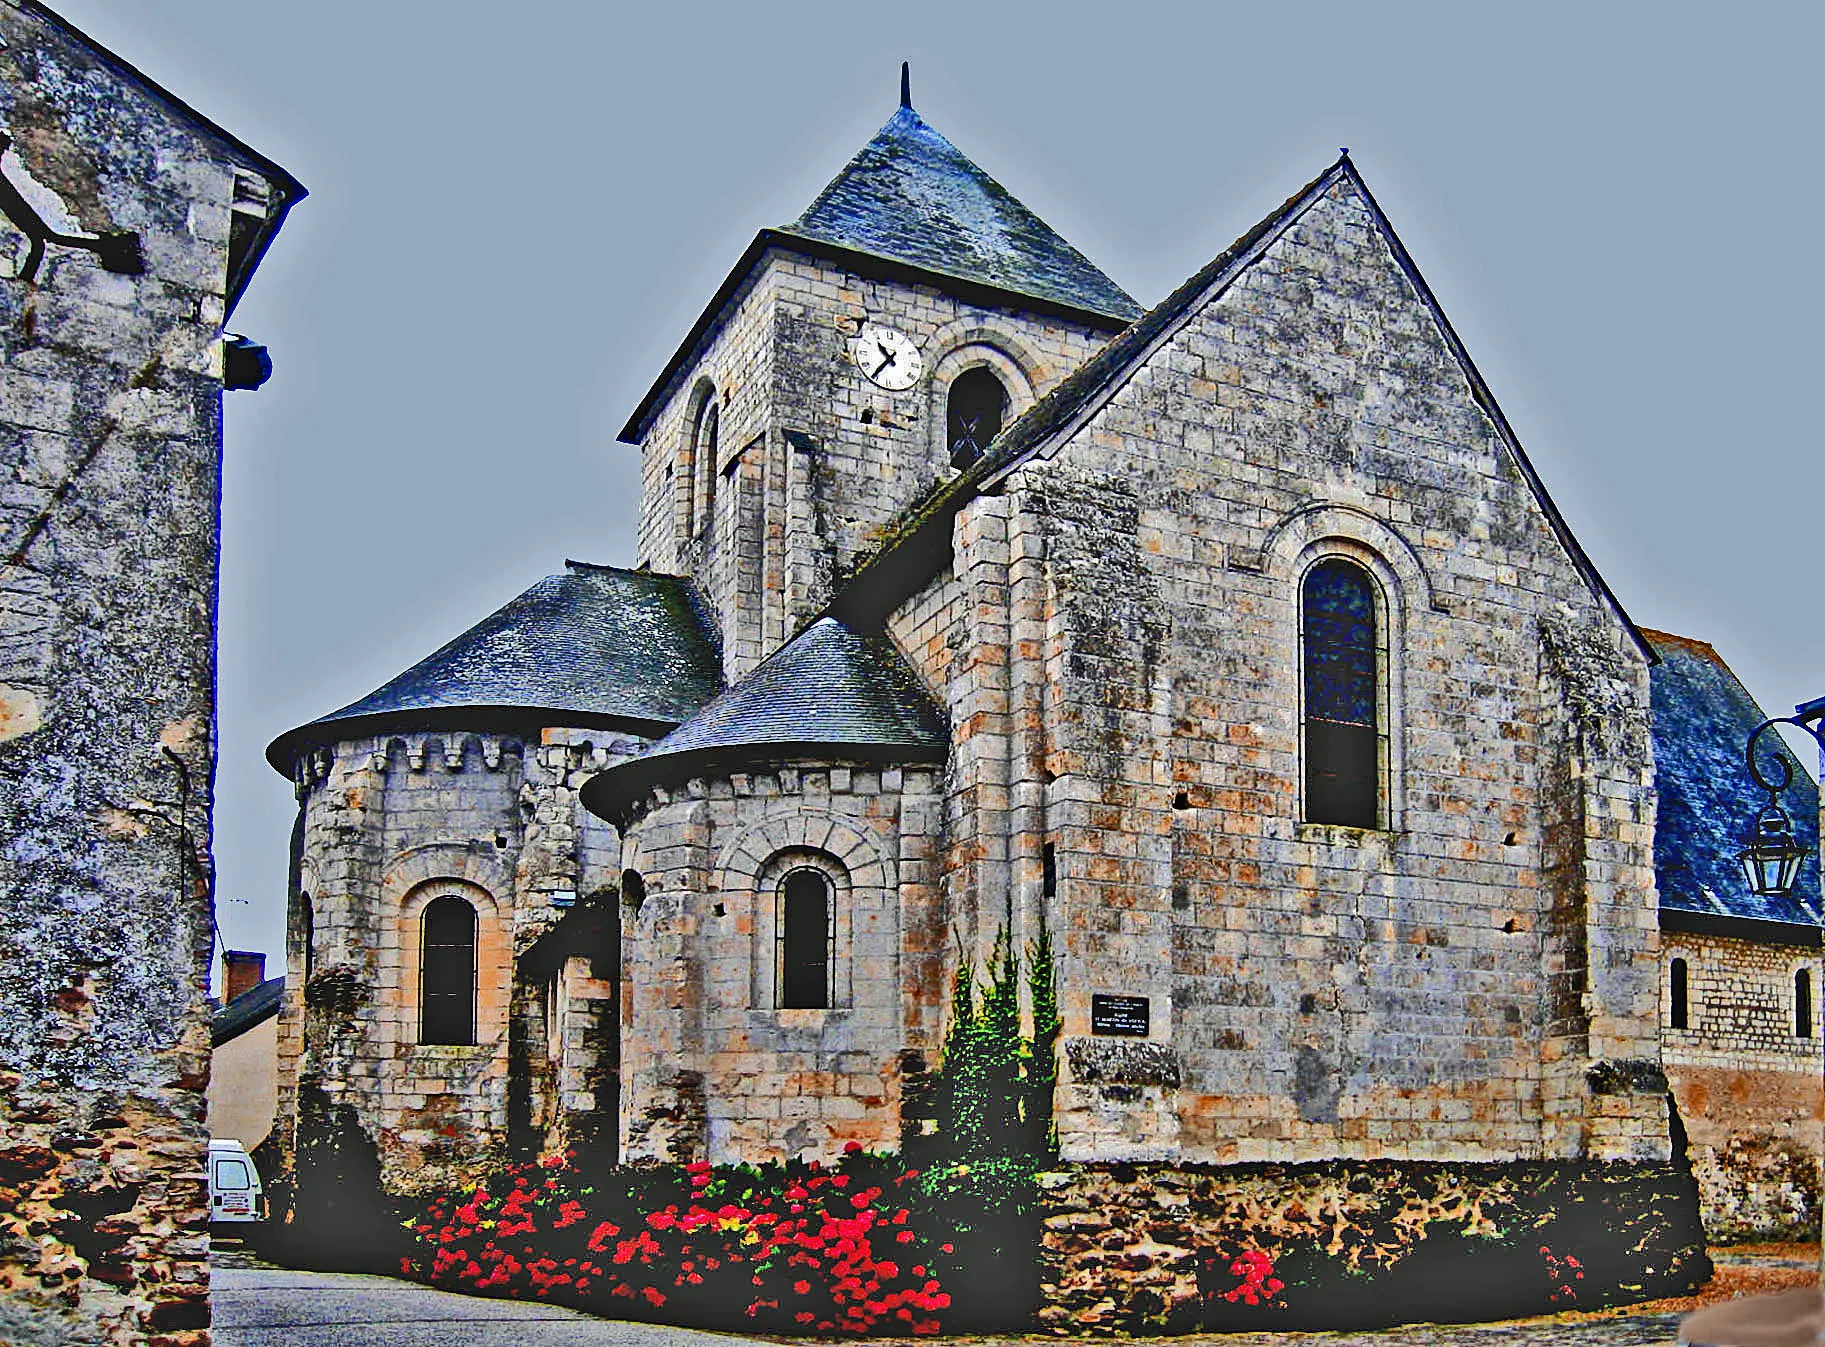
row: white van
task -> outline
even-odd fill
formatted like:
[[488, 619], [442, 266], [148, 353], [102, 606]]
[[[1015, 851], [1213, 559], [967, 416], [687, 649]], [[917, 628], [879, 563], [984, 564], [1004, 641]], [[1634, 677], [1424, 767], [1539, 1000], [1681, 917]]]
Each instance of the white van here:
[[212, 1139], [209, 1146], [208, 1180], [211, 1222], [254, 1222], [265, 1219], [266, 1209], [260, 1177], [251, 1158], [241, 1141], [229, 1139]]

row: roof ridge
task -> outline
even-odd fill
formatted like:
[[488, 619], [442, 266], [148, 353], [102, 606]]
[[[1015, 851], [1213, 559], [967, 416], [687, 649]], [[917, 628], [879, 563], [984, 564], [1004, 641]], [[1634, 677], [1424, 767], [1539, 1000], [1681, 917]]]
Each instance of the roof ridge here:
[[1243, 265], [1249, 254], [1263, 249], [1326, 191], [1349, 164], [1347, 151], [1125, 329], [996, 435], [976, 462], [907, 508], [876, 549], [858, 563], [833, 606], [861, 579], [889, 561], [890, 556], [940, 518], [946, 517], [1009, 471], [1041, 441], [1060, 431], [1083, 409], [1106, 392], [1118, 391], [1122, 374], [1145, 360], [1158, 345], [1169, 339], [1200, 306], [1196, 301]]

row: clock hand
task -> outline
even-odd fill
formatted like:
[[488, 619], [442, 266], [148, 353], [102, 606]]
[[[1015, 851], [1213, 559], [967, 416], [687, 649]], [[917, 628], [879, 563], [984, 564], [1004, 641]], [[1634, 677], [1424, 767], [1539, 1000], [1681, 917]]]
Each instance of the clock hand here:
[[873, 377], [877, 377], [889, 366], [895, 363], [895, 356], [877, 344], [877, 349], [880, 350], [885, 358], [873, 373]]

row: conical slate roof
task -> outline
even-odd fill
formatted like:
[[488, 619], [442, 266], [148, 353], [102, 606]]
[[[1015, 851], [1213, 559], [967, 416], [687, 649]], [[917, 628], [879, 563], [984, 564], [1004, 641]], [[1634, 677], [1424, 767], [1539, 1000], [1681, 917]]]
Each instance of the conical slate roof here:
[[720, 663], [686, 581], [679, 577], [568, 561], [566, 572], [546, 578], [440, 649], [360, 700], [277, 738], [267, 750], [268, 761], [286, 775], [300, 750], [334, 741], [412, 726], [454, 727], [503, 721], [620, 727], [653, 735], [687, 720], [721, 688]]
[[920, 117], [912, 107], [904, 104], [795, 222], [779, 231], [1128, 321], [1141, 314], [1136, 301]]
[[1811, 775], [1773, 731], [1761, 737], [1757, 753], [1767, 772], [1776, 753], [1786, 759], [1793, 778], [1779, 802], [1808, 851], [1790, 895], [1761, 897], [1750, 892], [1735, 858], [1751, 822], [1768, 797], [1753, 784], [1744, 757], [1748, 736], [1764, 718], [1761, 709], [1709, 643], [1649, 630], [1644, 634], [1662, 661], [1650, 669], [1652, 730], [1658, 803], [1655, 833], [1655, 859], [1663, 926], [1672, 912], [1818, 928], [1821, 878], [1814, 843], [1820, 795]]
[[862, 635], [832, 617], [817, 620], [745, 678], [636, 759], [598, 775], [583, 787], [582, 802], [596, 813], [612, 813], [616, 802], [660, 781], [681, 779], [708, 770], [727, 771], [745, 764], [821, 756], [860, 761], [941, 762], [948, 752], [948, 730], [939, 712], [885, 635]]

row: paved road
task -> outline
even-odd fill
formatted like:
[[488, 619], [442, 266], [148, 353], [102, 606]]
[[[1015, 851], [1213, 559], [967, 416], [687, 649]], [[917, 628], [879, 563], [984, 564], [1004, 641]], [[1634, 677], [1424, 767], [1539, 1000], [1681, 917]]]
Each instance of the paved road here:
[[218, 1347], [444, 1347], [686, 1347], [731, 1347], [743, 1340], [678, 1328], [600, 1319], [558, 1307], [456, 1295], [382, 1277], [295, 1271], [272, 1267], [241, 1255], [213, 1260], [214, 1341]]
[[[552, 1306], [460, 1296], [382, 1277], [291, 1271], [227, 1250], [214, 1259], [215, 1342], [221, 1347], [554, 1347], [731, 1347], [751, 1340], [656, 1325], [600, 1319]], [[1154, 1340], [1172, 1347], [1502, 1347], [1673, 1347], [1680, 1315], [1640, 1316], [1581, 1321], [1541, 1320], [1470, 1326], [1414, 1326], [1378, 1332], [1324, 1333], [1260, 1333]], [[1036, 1347], [1037, 1339], [949, 1339], [976, 1347]], [[1108, 1339], [1057, 1340], [1061, 1347], [1107, 1347]]]

